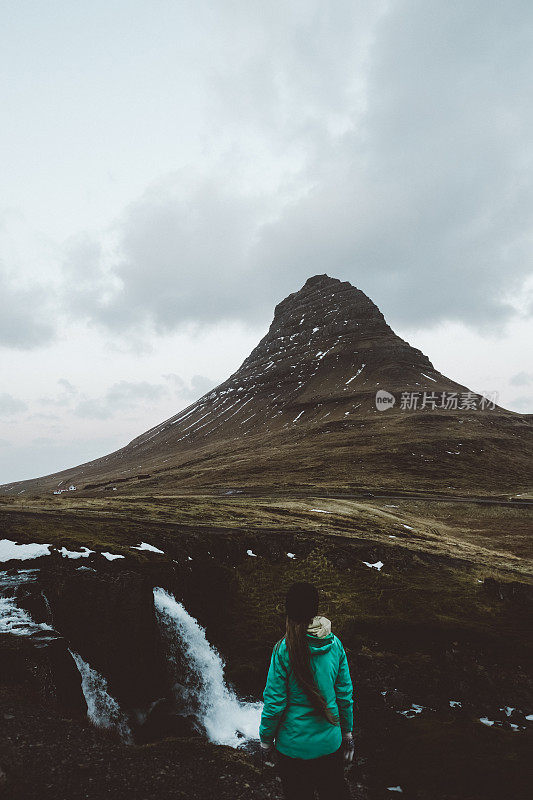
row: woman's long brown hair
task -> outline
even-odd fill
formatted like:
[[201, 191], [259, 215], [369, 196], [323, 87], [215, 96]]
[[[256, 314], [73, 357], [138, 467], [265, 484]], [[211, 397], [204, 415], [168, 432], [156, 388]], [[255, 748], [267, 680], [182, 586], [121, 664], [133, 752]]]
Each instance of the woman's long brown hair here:
[[313, 708], [332, 725], [339, 725], [339, 718], [328, 708], [325, 700], [319, 691], [311, 665], [309, 644], [306, 638], [308, 622], [296, 622], [286, 617], [286, 643], [290, 664], [299, 685], [305, 693]]

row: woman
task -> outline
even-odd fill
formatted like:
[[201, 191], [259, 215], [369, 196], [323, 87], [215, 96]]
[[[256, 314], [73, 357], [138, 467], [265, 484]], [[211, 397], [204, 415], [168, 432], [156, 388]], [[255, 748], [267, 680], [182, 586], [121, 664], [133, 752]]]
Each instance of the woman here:
[[353, 690], [346, 656], [342, 643], [331, 631], [331, 623], [324, 617], [318, 616], [318, 590], [310, 583], [296, 583], [291, 586], [286, 597], [286, 635], [274, 646], [263, 697], [264, 703], [259, 731], [263, 757], [266, 762], [275, 748], [285, 800], [311, 800], [317, 790], [320, 800], [342, 800], [349, 797], [343, 774], [343, 765], [353, 761], [354, 746], [352, 734], [353, 722]]

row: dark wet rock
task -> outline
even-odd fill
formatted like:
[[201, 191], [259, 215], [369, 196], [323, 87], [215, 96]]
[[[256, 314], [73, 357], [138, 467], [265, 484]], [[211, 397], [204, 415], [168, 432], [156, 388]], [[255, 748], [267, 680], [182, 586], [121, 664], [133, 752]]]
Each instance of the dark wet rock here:
[[52, 616], [45, 596], [39, 583], [32, 583], [24, 583], [19, 586], [16, 591], [16, 601], [18, 606], [28, 611], [32, 619], [36, 622], [50, 624], [52, 623]]
[[108, 798], [126, 798], [130, 800], [191, 800], [210, 800], [214, 795], [221, 800], [280, 800], [281, 792], [274, 776], [261, 776], [257, 759], [249, 754], [226, 747], [217, 747], [196, 736], [170, 736], [161, 741], [127, 747], [106, 736], [82, 720], [61, 718], [16, 689], [11, 692], [0, 684], [0, 719], [4, 713], [12, 713], [15, 718], [5, 723], [0, 738], [0, 766], [8, 778], [4, 794], [0, 783], [0, 798], [8, 800], [104, 800]]
[[407, 696], [403, 693], [395, 689], [392, 690], [387, 692], [385, 696], [385, 701], [387, 706], [395, 710], [406, 709], [410, 707], [411, 703]]
[[64, 570], [59, 574], [48, 574], [44, 590], [52, 611], [54, 627], [65, 637], [70, 648], [79, 653], [84, 660], [107, 679], [110, 692], [124, 708], [135, 708], [148, 703], [167, 693], [168, 687], [164, 658], [155, 617], [151, 582], [142, 576], [132, 572], [120, 572], [114, 575]]
[[179, 713], [174, 702], [166, 698], [160, 698], [151, 705], [144, 721], [137, 729], [135, 737], [137, 743], [154, 742], [171, 736], [178, 737], [193, 737], [202, 735], [194, 715]]
[[2, 669], [2, 682], [22, 684], [34, 701], [58, 712], [84, 716], [87, 709], [81, 688], [81, 681], [79, 673], [62, 638], [58, 637], [41, 642], [32, 638], [14, 637], [4, 634], [0, 641], [0, 654]]

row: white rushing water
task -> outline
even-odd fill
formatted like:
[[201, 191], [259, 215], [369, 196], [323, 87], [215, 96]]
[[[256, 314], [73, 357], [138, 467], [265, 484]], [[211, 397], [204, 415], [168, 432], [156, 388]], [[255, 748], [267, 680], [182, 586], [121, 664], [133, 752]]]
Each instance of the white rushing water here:
[[109, 694], [107, 682], [103, 676], [95, 670], [76, 652], [69, 650], [81, 675], [82, 689], [87, 705], [87, 716], [96, 727], [115, 731], [124, 743], [132, 743], [132, 738], [131, 732], [126, 715], [122, 712], [116, 700]]
[[25, 610], [19, 608], [16, 604], [14, 597], [0, 597], [0, 633], [9, 633], [22, 636], [29, 636], [44, 631], [53, 631], [52, 627], [45, 623], [36, 623]]
[[27, 611], [18, 607], [16, 602], [15, 593], [18, 587], [25, 583], [31, 582], [35, 579], [36, 571], [32, 570], [25, 570], [12, 575], [0, 571], [0, 633], [9, 633], [20, 636], [30, 636], [53, 630], [51, 626], [45, 623], [36, 623]]
[[209, 643], [201, 626], [172, 595], [161, 588], [155, 588], [154, 593], [154, 602], [169, 661], [175, 665], [183, 651], [190, 671], [186, 686], [178, 685], [179, 699], [186, 702], [204, 729], [209, 740], [214, 743], [238, 747], [250, 740], [257, 740], [262, 706], [261, 702], [242, 702], [227, 686], [224, 679], [224, 664], [220, 656]]

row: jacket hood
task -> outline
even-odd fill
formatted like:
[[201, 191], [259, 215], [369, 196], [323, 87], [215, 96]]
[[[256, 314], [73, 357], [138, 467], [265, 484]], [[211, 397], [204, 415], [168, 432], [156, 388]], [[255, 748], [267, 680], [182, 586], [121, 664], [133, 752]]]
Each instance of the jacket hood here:
[[315, 636], [320, 639], [328, 636], [331, 632], [331, 624], [330, 620], [325, 617], [321, 616], [315, 616], [311, 621], [307, 629], [307, 633]]
[[325, 617], [318, 616], [314, 617], [307, 629], [307, 639], [310, 649], [316, 653], [326, 653], [331, 649], [334, 640], [334, 636], [331, 632], [331, 622]]

